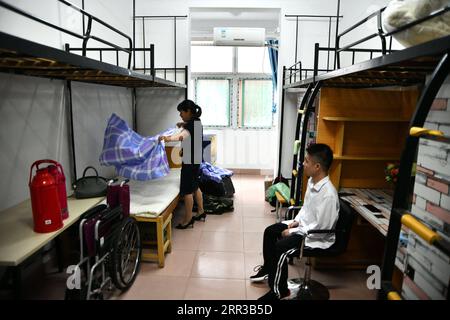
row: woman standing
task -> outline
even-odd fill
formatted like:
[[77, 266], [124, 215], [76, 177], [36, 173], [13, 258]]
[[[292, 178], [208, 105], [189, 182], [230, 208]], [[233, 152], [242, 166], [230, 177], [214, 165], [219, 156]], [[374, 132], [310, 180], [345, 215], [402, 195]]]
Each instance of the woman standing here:
[[[180, 184], [180, 195], [184, 196], [185, 210], [184, 222], [175, 227], [179, 229], [185, 229], [193, 226], [195, 220], [206, 220], [206, 214], [203, 209], [203, 202], [202, 193], [199, 187], [199, 183], [200, 165], [203, 160], [203, 129], [200, 118], [202, 111], [200, 107], [190, 100], [185, 100], [178, 105], [177, 109], [183, 122], [177, 124], [178, 127], [184, 127], [180, 133], [170, 136], [160, 136], [160, 140], [167, 142], [172, 141], [182, 141], [182, 164]], [[192, 211], [194, 200], [194, 194], [198, 209], [198, 215], [193, 217]]]

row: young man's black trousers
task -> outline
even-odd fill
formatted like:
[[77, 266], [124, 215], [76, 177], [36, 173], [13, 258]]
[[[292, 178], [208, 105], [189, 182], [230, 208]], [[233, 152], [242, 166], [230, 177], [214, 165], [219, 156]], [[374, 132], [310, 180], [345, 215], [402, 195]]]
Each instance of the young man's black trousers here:
[[270, 288], [280, 297], [286, 296], [288, 292], [287, 281], [288, 273], [287, 258], [292, 254], [298, 254], [301, 242], [303, 238], [300, 234], [292, 234], [287, 237], [282, 237], [282, 231], [289, 227], [283, 223], [276, 223], [266, 228], [264, 232], [263, 247], [264, 267], [268, 273], [268, 279]]

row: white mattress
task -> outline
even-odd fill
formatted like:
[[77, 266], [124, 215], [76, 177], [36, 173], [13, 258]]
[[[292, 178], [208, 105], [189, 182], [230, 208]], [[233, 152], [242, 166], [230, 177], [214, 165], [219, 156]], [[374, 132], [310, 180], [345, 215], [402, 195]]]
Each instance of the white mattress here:
[[180, 169], [171, 169], [169, 174], [163, 178], [146, 181], [140, 181], [132, 180], [129, 182], [130, 188], [130, 214], [137, 216], [148, 217], [155, 217], [161, 214], [176, 197], [178, 196], [180, 188]]

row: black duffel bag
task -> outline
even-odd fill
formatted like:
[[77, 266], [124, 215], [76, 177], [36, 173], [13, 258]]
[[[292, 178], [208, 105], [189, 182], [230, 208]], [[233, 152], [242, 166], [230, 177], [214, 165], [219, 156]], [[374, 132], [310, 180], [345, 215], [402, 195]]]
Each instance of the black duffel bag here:
[[[75, 182], [73, 186], [75, 193], [75, 198], [79, 199], [106, 196], [107, 190], [107, 180], [103, 177], [99, 176], [97, 171], [93, 166], [88, 166], [84, 171], [82, 177]], [[96, 175], [94, 176], [85, 176], [88, 169], [94, 170]]]
[[[210, 214], [219, 215], [228, 212], [234, 211], [234, 202], [232, 198], [226, 197], [221, 197], [205, 194], [203, 194], [203, 207], [205, 213]], [[198, 212], [198, 208], [197, 203], [194, 203], [193, 210], [194, 212]]]
[[233, 197], [235, 192], [235, 191], [231, 178], [232, 177], [226, 176], [222, 178], [222, 182], [219, 183], [212, 180], [201, 180], [199, 186], [202, 192], [206, 194], [215, 196], [220, 197]]

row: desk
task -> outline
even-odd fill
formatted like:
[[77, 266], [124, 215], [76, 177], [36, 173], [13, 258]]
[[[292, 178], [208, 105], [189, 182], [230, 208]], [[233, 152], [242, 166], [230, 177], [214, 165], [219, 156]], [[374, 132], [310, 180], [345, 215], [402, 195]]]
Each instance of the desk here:
[[[340, 188], [339, 193], [339, 197], [349, 203], [352, 208], [358, 215], [353, 224], [348, 245], [346, 252], [337, 257], [316, 257], [314, 262], [316, 268], [336, 268], [357, 269], [364, 270], [370, 265], [381, 265], [389, 222], [390, 213], [392, 201], [392, 194], [391, 190], [377, 189]], [[381, 212], [374, 212], [363, 205], [372, 205]]]
[[[386, 237], [388, 228], [391, 208], [393, 199], [391, 190], [379, 189], [367, 189], [345, 188], [340, 188], [339, 194], [342, 199], [348, 201], [353, 208], [385, 237]], [[373, 206], [380, 211], [378, 212], [369, 209], [365, 205]]]
[[[389, 224], [390, 215], [393, 199], [392, 195], [394, 191], [386, 189], [367, 189], [345, 188], [341, 188], [339, 194], [342, 199], [347, 200], [354, 209], [359, 214], [381, 233], [386, 238]], [[399, 270], [404, 270], [404, 261], [406, 254], [405, 247], [399, 243], [398, 247], [396, 261], [395, 263]], [[371, 205], [381, 212], [376, 212], [366, 207], [365, 205]], [[402, 232], [407, 233], [407, 228], [402, 225]]]
[[37, 233], [33, 231], [33, 221], [31, 205], [31, 201], [27, 200], [13, 207], [0, 212], [0, 266], [5, 266], [13, 268], [14, 288], [16, 291], [16, 296], [20, 294], [20, 288], [16, 287], [21, 285], [20, 265], [27, 259], [77, 221], [82, 214], [90, 208], [96, 205], [102, 201], [104, 197], [97, 198], [81, 199], [68, 198], [68, 205], [69, 217], [64, 222], [63, 227], [56, 231], [49, 233]]

